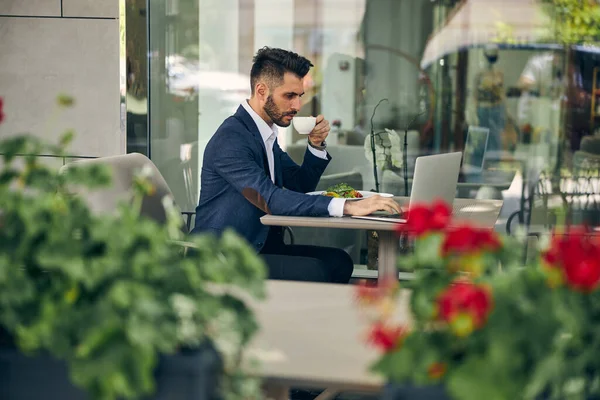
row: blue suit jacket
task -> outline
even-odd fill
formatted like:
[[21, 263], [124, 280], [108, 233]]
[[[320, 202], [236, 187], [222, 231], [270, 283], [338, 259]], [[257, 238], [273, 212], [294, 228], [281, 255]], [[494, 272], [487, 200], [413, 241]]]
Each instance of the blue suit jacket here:
[[204, 154], [201, 178], [201, 192], [196, 214], [194, 233], [207, 231], [219, 234], [227, 228], [232, 228], [244, 237], [258, 250], [262, 249], [270, 227], [261, 224], [260, 218], [266, 214], [301, 216], [326, 216], [331, 199], [323, 196], [312, 196], [303, 194], [314, 190], [331, 157], [325, 160], [315, 156], [307, 149], [302, 166], [298, 166], [279, 146], [276, 140], [273, 147], [274, 159], [275, 183], [271, 182], [264, 142], [254, 121], [244, 108], [240, 106], [235, 114], [224, 121], [207, 144]]

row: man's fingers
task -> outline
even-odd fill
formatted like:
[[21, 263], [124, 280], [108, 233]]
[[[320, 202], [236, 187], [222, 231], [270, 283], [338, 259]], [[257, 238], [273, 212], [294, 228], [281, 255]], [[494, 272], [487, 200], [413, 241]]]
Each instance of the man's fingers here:
[[329, 122], [327, 120], [323, 119], [319, 121], [318, 120], [316, 121], [315, 126], [320, 127], [324, 126], [329, 125]]
[[378, 195], [377, 194], [378, 205], [380, 205], [380, 209], [386, 211], [393, 213], [401, 213], [401, 208], [398, 203], [396, 203], [393, 199], [389, 198], [385, 198]]
[[329, 124], [321, 124], [323, 125], [318, 125], [314, 128], [313, 133], [322, 135], [328, 132], [329, 132], [330, 129]]
[[361, 206], [353, 212], [353, 215], [367, 215], [373, 212], [378, 211], [385, 211], [393, 214], [397, 213], [401, 213], [401, 209], [398, 203], [396, 203], [393, 199], [386, 197], [381, 197], [378, 193], [366, 199], [362, 200], [356, 204]]
[[309, 135], [312, 140], [315, 141], [321, 141], [325, 140], [325, 139], [324, 135], [320, 134], [316, 134], [314, 133]]
[[393, 211], [391, 212], [400, 214], [401, 213], [401, 209], [400, 205], [393, 200], [389, 198], [387, 200], [389, 201], [389, 205]]

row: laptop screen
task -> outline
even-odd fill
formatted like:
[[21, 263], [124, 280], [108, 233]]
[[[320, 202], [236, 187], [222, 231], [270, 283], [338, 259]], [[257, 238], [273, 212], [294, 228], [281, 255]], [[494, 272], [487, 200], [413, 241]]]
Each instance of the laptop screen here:
[[463, 159], [463, 172], [482, 172], [489, 134], [489, 128], [470, 126], [468, 129], [467, 138], [464, 150]]

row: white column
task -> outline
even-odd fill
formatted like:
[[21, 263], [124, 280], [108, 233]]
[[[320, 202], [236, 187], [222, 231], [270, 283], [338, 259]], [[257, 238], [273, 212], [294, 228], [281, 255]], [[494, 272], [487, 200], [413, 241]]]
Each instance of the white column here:
[[[320, 5], [323, 38], [322, 63], [323, 78], [321, 95], [322, 105], [322, 112], [330, 122], [336, 120], [340, 120], [342, 129], [347, 130], [354, 128], [356, 121], [357, 80], [356, 57], [362, 56], [362, 49], [357, 41], [357, 37], [364, 14], [365, 6], [365, 0], [321, 0]], [[333, 135], [328, 138], [328, 143], [337, 144], [337, 137]]]
[[[199, 0], [199, 59], [201, 70], [198, 76], [199, 98], [198, 105], [199, 109], [198, 140], [198, 186], [200, 190], [200, 178], [204, 149], [208, 141], [225, 118], [236, 110], [223, 109], [215, 98], [218, 94], [219, 87], [215, 87], [214, 82], [206, 82], [215, 79], [229, 80], [223, 75], [213, 75], [222, 72], [232, 73], [231, 79], [237, 78], [233, 74], [238, 73], [239, 55], [239, 29], [238, 25], [239, 17], [239, 0]], [[214, 17], [218, 15], [218, 29], [215, 29]]]
[[[255, 0], [254, 23], [255, 34], [254, 39], [254, 45], [255, 51], [265, 46], [281, 48], [294, 51], [293, 45], [294, 23], [294, 0]], [[278, 144], [285, 150], [287, 143], [291, 142], [292, 128], [279, 128]]]
[[254, 24], [255, 30], [255, 35], [254, 46], [256, 51], [263, 46], [276, 47], [291, 50], [293, 50], [294, 7], [294, 0], [255, 0]]

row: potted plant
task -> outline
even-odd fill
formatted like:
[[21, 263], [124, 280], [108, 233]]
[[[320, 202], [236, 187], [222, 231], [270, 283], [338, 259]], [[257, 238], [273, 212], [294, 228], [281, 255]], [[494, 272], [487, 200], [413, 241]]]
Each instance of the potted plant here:
[[395, 281], [374, 288], [360, 287], [357, 299], [372, 321], [369, 334], [370, 341], [381, 350], [381, 356], [372, 369], [390, 382], [385, 395], [391, 399], [552, 399], [593, 399], [600, 395], [600, 337], [597, 333], [600, 325], [600, 242], [582, 227], [554, 233], [545, 245], [536, 261], [524, 267], [519, 266], [521, 247], [514, 238], [500, 237], [493, 232], [468, 226], [453, 226], [450, 222], [450, 208], [440, 203], [430, 206], [418, 206], [410, 210], [407, 224], [399, 227], [400, 232], [408, 231], [414, 242], [413, 255], [403, 257], [402, 264], [415, 271], [415, 279], [403, 285], [410, 293], [410, 324], [395, 319], [394, 305], [401, 290]]
[[[243, 380], [240, 369], [241, 351], [257, 329], [257, 324], [243, 297], [263, 297], [264, 266], [251, 248], [232, 232], [226, 232], [221, 238], [205, 235], [184, 238], [179, 226], [184, 222], [169, 200], [164, 202], [169, 218], [165, 226], [140, 216], [141, 194], [152, 194], [153, 187], [141, 174], [136, 182], [136, 201], [131, 205], [122, 204], [113, 215], [98, 216], [91, 213], [83, 200], [68, 191], [72, 185], [88, 187], [111, 184], [107, 171], [98, 167], [72, 167], [61, 173], [40, 164], [35, 154], [63, 155], [70, 138], [67, 134], [56, 147], [30, 136], [17, 136], [0, 142], [0, 152], [3, 162], [0, 171], [0, 399], [58, 398], [65, 399], [117, 399], [134, 398], [177, 399], [250, 398], [259, 397], [259, 384]], [[197, 249], [184, 257], [182, 240]], [[23, 154], [21, 165], [14, 161]]]
[[[364, 144], [365, 156], [368, 161], [373, 164], [373, 180], [376, 192], [380, 191], [379, 175], [380, 171], [385, 182], [386, 173], [391, 172], [398, 172], [402, 166], [402, 156], [403, 152], [400, 143], [400, 137], [397, 132], [386, 128], [384, 131], [377, 132], [373, 132], [365, 138]], [[376, 231], [367, 231], [367, 268], [371, 270], [377, 270], [378, 258], [378, 247], [379, 239]], [[387, 177], [396, 182], [397, 175], [393, 174]]]

